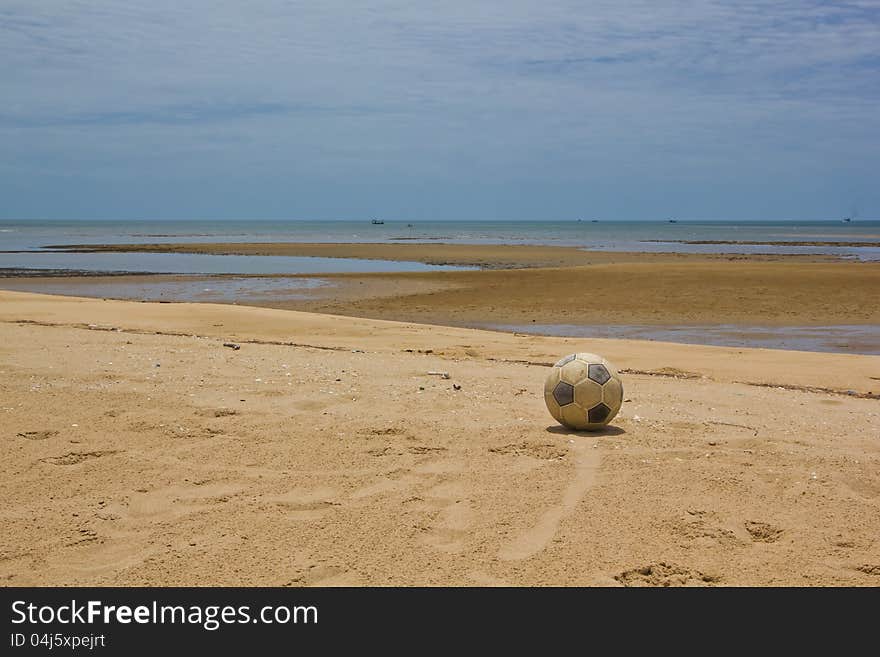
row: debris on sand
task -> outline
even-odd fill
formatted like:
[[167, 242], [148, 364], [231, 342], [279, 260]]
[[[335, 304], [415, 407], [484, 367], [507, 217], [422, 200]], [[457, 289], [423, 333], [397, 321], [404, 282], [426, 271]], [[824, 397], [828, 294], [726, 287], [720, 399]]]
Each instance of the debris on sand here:
[[444, 379], [449, 379], [450, 377], [449, 373], [448, 372], [436, 371], [428, 371], [427, 373], [428, 375], [432, 375], [439, 376]]
[[241, 348], [240, 345], [232, 342], [224, 342], [222, 346], [230, 348], [234, 350], [238, 350]]

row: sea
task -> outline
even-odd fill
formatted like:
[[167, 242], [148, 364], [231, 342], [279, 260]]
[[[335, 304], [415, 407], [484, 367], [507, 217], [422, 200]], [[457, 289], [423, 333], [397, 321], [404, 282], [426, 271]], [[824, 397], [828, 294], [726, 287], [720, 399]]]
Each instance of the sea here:
[[[489, 244], [519, 244], [573, 246], [591, 250], [614, 251], [758, 254], [824, 254], [860, 260], [880, 260], [880, 220], [790, 221], [607, 221], [587, 219], [571, 221], [389, 221], [373, 225], [370, 220], [352, 221], [267, 221], [257, 220], [211, 221], [194, 219], [183, 221], [0, 221], [0, 253], [0, 269], [23, 266], [56, 268], [69, 262], [74, 269], [91, 270], [116, 263], [103, 254], [53, 254], [42, 248], [49, 245], [120, 243], [201, 242], [435, 242]], [[256, 269], [220, 271], [225, 265], [211, 266], [211, 257], [237, 270], [254, 258], [237, 259], [233, 256], [206, 256], [191, 263], [199, 271], [183, 272], [188, 266], [177, 267], [173, 273], [279, 273], [277, 266], [285, 264], [260, 257]], [[139, 268], [151, 264], [156, 254], [124, 254], [127, 271], [153, 271]], [[168, 267], [174, 262], [188, 262], [183, 253], [155, 261], [156, 267]], [[358, 263], [335, 261], [335, 271], [357, 271]], [[324, 259], [297, 259], [300, 267]], [[406, 264], [382, 263], [397, 272]], [[773, 242], [777, 244], [746, 244], [742, 242]], [[829, 243], [858, 243], [853, 246]]]

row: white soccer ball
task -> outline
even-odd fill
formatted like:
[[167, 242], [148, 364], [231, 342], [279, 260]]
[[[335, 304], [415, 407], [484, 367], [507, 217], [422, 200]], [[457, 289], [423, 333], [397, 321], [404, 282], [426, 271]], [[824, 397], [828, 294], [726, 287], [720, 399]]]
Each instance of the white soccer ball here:
[[623, 399], [623, 386], [617, 370], [606, 360], [600, 356], [588, 353], [576, 353], [564, 357], [553, 366], [546, 380], [544, 390], [545, 402], [550, 413], [557, 421], [567, 427], [578, 430], [598, 430], [608, 424], [618, 413]]

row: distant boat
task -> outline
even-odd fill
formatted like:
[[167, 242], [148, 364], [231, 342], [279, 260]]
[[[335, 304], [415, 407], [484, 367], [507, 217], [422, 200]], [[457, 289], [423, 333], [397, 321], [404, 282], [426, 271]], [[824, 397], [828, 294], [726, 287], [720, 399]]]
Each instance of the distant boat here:
[[384, 224], [384, 222], [383, 220], [373, 219], [371, 223], [374, 225], [379, 225]]
[[669, 223], [677, 223], [677, 220], [673, 219], [669, 219], [668, 222]]
[[848, 223], [852, 221], [852, 218], [850, 217], [845, 217], [841, 220], [845, 223]]
[[590, 222], [594, 223], [598, 223], [599, 221], [600, 220], [595, 220], [595, 219]]

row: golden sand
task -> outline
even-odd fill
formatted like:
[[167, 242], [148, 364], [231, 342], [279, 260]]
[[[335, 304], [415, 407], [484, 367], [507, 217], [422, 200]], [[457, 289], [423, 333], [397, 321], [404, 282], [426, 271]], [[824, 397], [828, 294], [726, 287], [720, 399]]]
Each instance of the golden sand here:
[[[545, 338], [267, 309], [203, 304], [145, 304], [0, 292], [0, 437], [4, 442], [0, 576], [7, 585], [367, 585], [877, 585], [880, 580], [880, 442], [880, 357], [704, 347], [630, 341]], [[625, 403], [609, 429], [599, 434], [568, 433], [554, 423], [544, 407], [541, 391], [547, 364], [574, 350], [600, 353], [624, 370]], [[448, 371], [450, 380], [428, 375], [428, 371]]]

